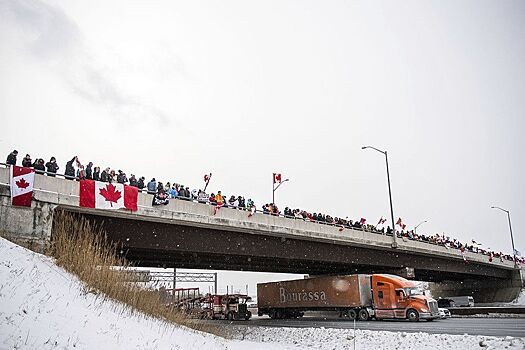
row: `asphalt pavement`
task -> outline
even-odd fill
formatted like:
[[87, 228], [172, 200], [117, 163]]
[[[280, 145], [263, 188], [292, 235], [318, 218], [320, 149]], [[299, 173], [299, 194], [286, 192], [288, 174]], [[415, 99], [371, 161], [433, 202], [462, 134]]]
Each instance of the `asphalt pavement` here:
[[[453, 334], [460, 335], [465, 334], [503, 337], [507, 336], [518, 337], [525, 337], [525, 318], [451, 318], [447, 319], [438, 319], [431, 322], [426, 321], [412, 322], [401, 320], [365, 321], [367, 322], [356, 321], [355, 324], [356, 329], [369, 330], [379, 330], [397, 332], [422, 332], [440, 334]], [[234, 321], [233, 326], [272, 327], [293, 327], [304, 328], [311, 327], [318, 328], [322, 327], [329, 328], [337, 328], [350, 329], [354, 327], [354, 322], [347, 320], [336, 318], [306, 316], [298, 319], [278, 320], [271, 319], [266, 316], [260, 317], [255, 316], [250, 321]], [[209, 321], [212, 322], [230, 322], [228, 321]]]

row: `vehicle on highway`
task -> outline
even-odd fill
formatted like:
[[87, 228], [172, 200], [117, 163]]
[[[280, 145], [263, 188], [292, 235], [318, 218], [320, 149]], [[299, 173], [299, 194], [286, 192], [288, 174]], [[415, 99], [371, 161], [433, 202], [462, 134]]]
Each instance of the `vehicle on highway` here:
[[456, 296], [452, 297], [448, 297], [440, 298], [438, 300], [438, 306], [441, 307], [473, 307], [474, 305], [474, 300], [472, 296]]
[[437, 301], [426, 295], [414, 282], [395, 275], [385, 274], [356, 274], [354, 275], [328, 276], [257, 284], [258, 316], [267, 315], [275, 319], [303, 317], [305, 311], [338, 311], [343, 315], [351, 319], [366, 320], [373, 319], [407, 319], [411, 321], [416, 321], [421, 319], [432, 320], [439, 318]]
[[445, 308], [438, 308], [440, 318], [443, 319], [452, 317], [451, 316], [451, 314], [449, 310]]
[[178, 304], [178, 308], [185, 313], [188, 317], [206, 319], [217, 319], [240, 320], [248, 320], [252, 317], [252, 312], [248, 310], [248, 304], [246, 304], [252, 300], [250, 296], [242, 294], [230, 294], [220, 295], [208, 294], [202, 297], [188, 298]]

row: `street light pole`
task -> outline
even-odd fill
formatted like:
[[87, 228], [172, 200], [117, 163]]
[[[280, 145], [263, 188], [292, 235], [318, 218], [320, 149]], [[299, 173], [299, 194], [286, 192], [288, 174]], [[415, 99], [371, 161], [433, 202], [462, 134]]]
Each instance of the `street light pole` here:
[[419, 223], [419, 224], [414, 227], [414, 233], [416, 233], [417, 228], [424, 223], [428, 222], [426, 221], [428, 220], [425, 220]]
[[517, 267], [516, 256], [516, 252], [513, 237], [512, 229], [511, 224], [510, 211], [496, 206], [491, 206], [492, 209], [498, 209], [507, 213], [509, 226], [510, 233], [512, 246], [513, 254], [514, 266]]
[[272, 204], [275, 205], [275, 191], [284, 183], [288, 181], [289, 181], [289, 179], [285, 179], [276, 186], [275, 187], [275, 183], [273, 183], [273, 187], [272, 200]]
[[388, 160], [387, 151], [383, 151], [371, 146], [363, 146], [362, 148], [363, 150], [369, 148], [379, 152], [385, 155], [386, 167], [389, 196], [390, 207], [391, 217], [392, 230], [393, 236], [392, 234], [393, 240], [391, 245], [393, 249], [398, 247], [397, 241], [397, 237], [395, 229], [395, 224], [394, 219], [393, 208], [392, 199], [391, 188], [389, 172]]

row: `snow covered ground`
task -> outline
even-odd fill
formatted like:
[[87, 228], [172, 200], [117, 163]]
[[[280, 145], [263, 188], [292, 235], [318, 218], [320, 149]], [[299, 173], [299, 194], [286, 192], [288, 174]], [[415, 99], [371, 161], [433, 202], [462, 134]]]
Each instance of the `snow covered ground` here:
[[[169, 325], [161, 321], [139, 314], [130, 315], [119, 303], [103, 300], [92, 293], [85, 293], [80, 282], [74, 277], [55, 265], [52, 259], [32, 252], [0, 238], [0, 349], [183, 349], [244, 349], [262, 350], [270, 347], [274, 350], [291, 349], [353, 349], [353, 330], [310, 328], [305, 329], [248, 327], [244, 330], [231, 329], [233, 339], [225, 339], [179, 326]], [[505, 349], [525, 349], [525, 338], [499, 338], [480, 336], [431, 335], [424, 333], [403, 333], [364, 331], [357, 330], [356, 335], [356, 349]]]

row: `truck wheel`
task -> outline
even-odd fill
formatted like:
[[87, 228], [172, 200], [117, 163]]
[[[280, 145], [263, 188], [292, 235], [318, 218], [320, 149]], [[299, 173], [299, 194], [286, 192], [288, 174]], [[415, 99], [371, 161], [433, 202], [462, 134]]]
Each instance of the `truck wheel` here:
[[407, 319], [410, 321], [418, 321], [419, 319], [419, 315], [417, 311], [413, 309], [409, 309], [407, 312]]
[[359, 309], [358, 317], [360, 321], [367, 321], [369, 317], [369, 314], [367, 310], [365, 309], [361, 309], [360, 311]]
[[349, 319], [351, 320], [355, 320], [357, 317], [357, 312], [354, 310], [349, 310], [347, 313]]

